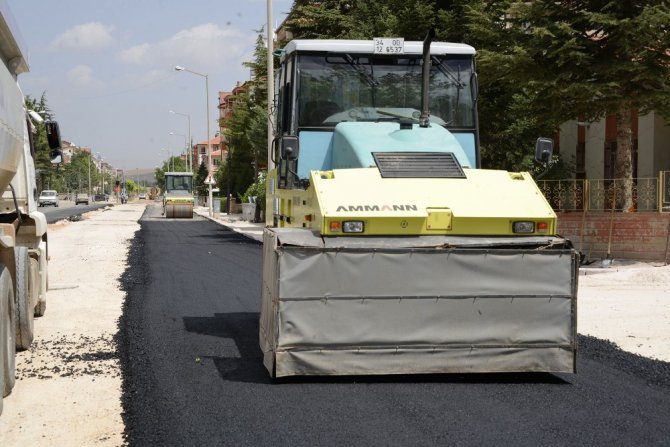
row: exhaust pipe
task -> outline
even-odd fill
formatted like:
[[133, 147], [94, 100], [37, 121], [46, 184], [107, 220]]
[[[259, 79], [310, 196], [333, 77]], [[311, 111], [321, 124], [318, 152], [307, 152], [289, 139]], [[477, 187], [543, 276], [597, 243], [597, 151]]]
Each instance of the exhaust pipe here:
[[431, 61], [430, 56], [430, 46], [435, 33], [434, 29], [429, 29], [423, 42], [423, 58], [422, 77], [421, 100], [421, 112], [419, 120], [419, 125], [424, 128], [429, 126], [429, 118], [430, 114], [429, 109], [429, 90], [430, 68]]

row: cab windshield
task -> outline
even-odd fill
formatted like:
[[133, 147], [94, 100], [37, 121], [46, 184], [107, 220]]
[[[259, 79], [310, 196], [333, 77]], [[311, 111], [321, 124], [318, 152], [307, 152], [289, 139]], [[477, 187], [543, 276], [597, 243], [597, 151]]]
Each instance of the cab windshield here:
[[166, 190], [171, 192], [172, 191], [183, 191], [189, 193], [192, 191], [192, 176], [180, 176], [166, 175], [165, 182], [166, 180]]
[[[329, 54], [321, 55], [305, 54], [299, 55], [298, 70], [299, 87], [298, 108], [298, 122], [301, 127], [329, 127], [343, 121], [373, 121], [407, 119], [418, 122], [421, 106], [421, 92], [422, 60], [421, 55], [406, 55], [390, 57], [350, 54]], [[475, 126], [471, 83], [473, 78], [473, 64], [472, 57], [448, 56], [431, 56], [429, 95], [430, 121], [450, 128], [467, 129]]]

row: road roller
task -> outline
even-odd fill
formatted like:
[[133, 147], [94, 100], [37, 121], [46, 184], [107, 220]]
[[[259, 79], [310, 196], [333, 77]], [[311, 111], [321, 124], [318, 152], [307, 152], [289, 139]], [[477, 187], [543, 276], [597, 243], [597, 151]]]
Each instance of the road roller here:
[[167, 218], [193, 218], [194, 197], [192, 193], [193, 187], [193, 174], [189, 172], [165, 172], [165, 190], [163, 196], [163, 214]]

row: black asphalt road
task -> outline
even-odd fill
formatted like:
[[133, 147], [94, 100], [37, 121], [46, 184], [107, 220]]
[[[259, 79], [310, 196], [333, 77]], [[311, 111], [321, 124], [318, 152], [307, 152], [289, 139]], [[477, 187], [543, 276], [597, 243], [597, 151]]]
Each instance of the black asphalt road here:
[[84, 213], [106, 207], [111, 205], [109, 204], [100, 202], [87, 205], [82, 204], [78, 205], [73, 204], [73, 202], [69, 202], [61, 201], [60, 206], [58, 207], [39, 207], [38, 210], [43, 213], [44, 213], [47, 219], [47, 223], [54, 223], [63, 220], [76, 220]]
[[422, 445], [525, 446], [582, 445], [587, 446], [670, 445], [670, 364], [623, 353], [604, 341], [581, 336], [578, 375], [510, 374], [311, 378], [270, 381], [262, 364], [258, 340], [259, 287], [261, 262], [261, 245], [204, 219], [169, 220], [158, 217], [159, 207], [149, 206], [129, 252], [129, 266], [122, 280], [127, 296], [118, 337], [123, 376], [123, 401], [126, 438], [130, 446], [213, 446], [217, 445], [290, 446], [407, 446]]

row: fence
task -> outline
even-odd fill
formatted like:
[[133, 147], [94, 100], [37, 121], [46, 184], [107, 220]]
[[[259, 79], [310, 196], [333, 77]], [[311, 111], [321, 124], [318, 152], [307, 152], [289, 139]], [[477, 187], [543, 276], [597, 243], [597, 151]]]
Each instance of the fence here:
[[627, 186], [624, 182], [618, 179], [604, 179], [545, 181], [539, 180], [537, 184], [558, 215], [558, 233], [572, 240], [575, 245], [588, 259], [618, 257], [616, 258], [662, 261], [667, 264], [670, 250], [670, 171], [662, 171], [656, 178], [636, 178], [629, 185], [633, 200], [633, 212], [614, 212], [622, 210], [620, 200]]
[[538, 185], [546, 198], [556, 212], [577, 211], [603, 211], [614, 210], [623, 211], [620, 200], [630, 187], [634, 211], [670, 212], [670, 171], [661, 171], [658, 177], [633, 179], [632, 184], [621, 179], [554, 180], [539, 180]]

